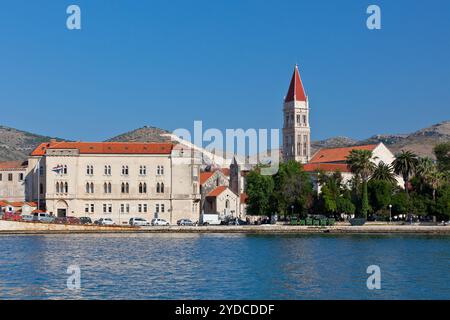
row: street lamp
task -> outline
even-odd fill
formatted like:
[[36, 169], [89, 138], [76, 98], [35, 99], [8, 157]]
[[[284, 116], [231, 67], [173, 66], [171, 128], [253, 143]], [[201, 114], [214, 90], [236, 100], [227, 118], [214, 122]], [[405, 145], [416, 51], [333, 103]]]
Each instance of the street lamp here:
[[392, 221], [392, 204], [389, 204], [390, 214], [390, 224]]
[[293, 216], [294, 205], [291, 205], [291, 216]]

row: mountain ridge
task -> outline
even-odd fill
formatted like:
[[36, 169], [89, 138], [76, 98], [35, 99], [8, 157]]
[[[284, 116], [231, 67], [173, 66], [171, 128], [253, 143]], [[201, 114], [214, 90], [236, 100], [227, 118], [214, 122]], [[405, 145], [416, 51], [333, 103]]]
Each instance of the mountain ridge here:
[[[402, 150], [409, 150], [423, 157], [425, 156], [434, 158], [433, 147], [438, 143], [450, 141], [450, 121], [446, 120], [428, 127], [406, 134], [377, 134], [362, 140], [356, 140], [349, 137], [339, 136], [311, 142], [311, 155], [323, 148], [345, 147], [383, 142], [394, 154]], [[21, 160], [25, 160], [31, 151], [41, 143], [49, 141], [51, 139], [64, 140], [64, 139], [31, 133], [26, 131], [0, 125], [0, 161]], [[106, 140], [108, 142], [166, 142], [171, 141], [169, 137], [163, 135], [171, 132], [154, 126], [144, 126], [139, 128], [123, 133]]]

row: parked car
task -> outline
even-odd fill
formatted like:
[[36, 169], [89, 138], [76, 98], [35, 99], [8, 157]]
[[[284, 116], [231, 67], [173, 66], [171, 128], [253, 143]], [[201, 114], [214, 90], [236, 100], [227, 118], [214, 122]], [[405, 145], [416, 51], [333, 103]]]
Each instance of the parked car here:
[[70, 216], [68, 217], [59, 217], [55, 218], [55, 223], [66, 224], [80, 224], [80, 219], [76, 217], [72, 217]]
[[92, 221], [90, 217], [80, 217], [79, 219], [81, 224], [92, 224]]
[[151, 220], [151, 225], [154, 226], [168, 226], [169, 224], [170, 223], [166, 221], [166, 220], [158, 218], [155, 218]]
[[33, 214], [33, 221], [36, 221], [46, 223], [50, 223], [54, 222], [55, 219], [56, 218], [48, 213], [44, 212], [37, 212]]
[[228, 221], [228, 225], [247, 225], [247, 222], [237, 218], [233, 219], [231, 219]]
[[191, 220], [187, 219], [181, 219], [177, 221], [177, 225], [182, 226], [193, 226], [194, 224]]
[[33, 221], [33, 217], [34, 219], [33, 215], [22, 215], [21, 218], [22, 221], [29, 222]]
[[138, 218], [139, 217], [135, 218], [130, 218], [129, 221], [129, 225], [132, 226], [149, 226], [150, 224], [147, 220], [143, 218]]
[[115, 225], [115, 222], [110, 218], [100, 218], [99, 220], [95, 221], [95, 224], [100, 225], [106, 225], [104, 226], [111, 225]]

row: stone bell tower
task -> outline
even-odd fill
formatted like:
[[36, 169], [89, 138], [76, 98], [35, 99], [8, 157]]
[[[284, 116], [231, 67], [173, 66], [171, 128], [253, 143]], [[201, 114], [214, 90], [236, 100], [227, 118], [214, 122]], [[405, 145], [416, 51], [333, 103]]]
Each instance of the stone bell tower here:
[[282, 149], [284, 162], [293, 159], [301, 163], [307, 163], [310, 159], [310, 137], [309, 114], [309, 107], [308, 98], [305, 92], [297, 65], [296, 64], [292, 77], [288, 91], [284, 101], [283, 114], [284, 112], [283, 139], [283, 145]]

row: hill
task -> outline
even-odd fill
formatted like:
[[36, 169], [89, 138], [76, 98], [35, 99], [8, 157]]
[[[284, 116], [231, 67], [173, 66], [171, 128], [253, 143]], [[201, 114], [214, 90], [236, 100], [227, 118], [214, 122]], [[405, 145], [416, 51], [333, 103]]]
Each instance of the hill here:
[[35, 134], [28, 132], [4, 126], [0, 126], [0, 161], [17, 160], [22, 160], [26, 159], [29, 153], [37, 146], [43, 142], [48, 141], [54, 137], [52, 137]]
[[108, 142], [169, 142], [170, 138], [162, 136], [162, 134], [166, 134], [170, 132], [169, 131], [155, 127], [149, 126], [146, 126], [127, 132], [106, 140]]
[[413, 152], [422, 157], [429, 157], [434, 158], [433, 149], [436, 144], [444, 142], [450, 141], [450, 121], [444, 121], [442, 122], [409, 134], [383, 134], [375, 135], [367, 139], [358, 141], [345, 137], [337, 137], [319, 141], [314, 141], [311, 146], [313, 153], [321, 148], [327, 148], [351, 146], [355, 145], [374, 144], [382, 142], [395, 154], [403, 150], [408, 150]]

